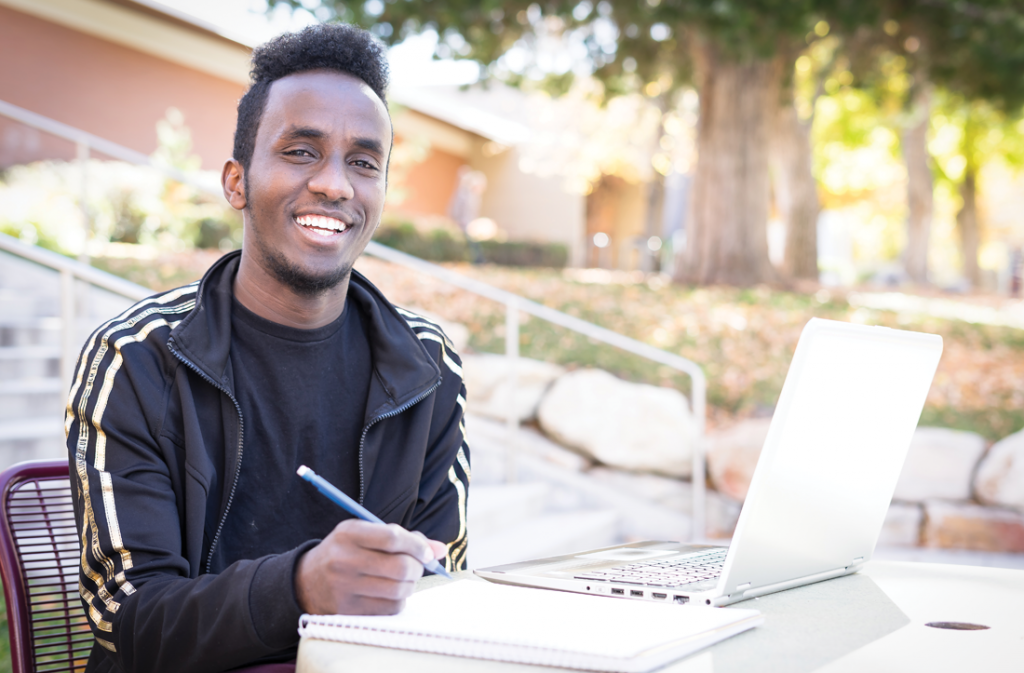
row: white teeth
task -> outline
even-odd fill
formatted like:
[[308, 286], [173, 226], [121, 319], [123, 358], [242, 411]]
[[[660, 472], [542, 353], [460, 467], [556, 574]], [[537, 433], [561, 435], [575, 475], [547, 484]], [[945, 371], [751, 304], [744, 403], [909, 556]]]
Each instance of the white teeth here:
[[333, 218], [316, 215], [305, 215], [296, 218], [296, 222], [302, 226], [315, 228], [315, 230], [322, 230], [342, 232], [349, 226], [340, 220]]

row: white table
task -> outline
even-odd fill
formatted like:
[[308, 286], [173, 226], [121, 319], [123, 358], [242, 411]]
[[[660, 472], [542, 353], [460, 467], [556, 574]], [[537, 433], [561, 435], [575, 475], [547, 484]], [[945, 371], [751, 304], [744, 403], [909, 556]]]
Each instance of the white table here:
[[[734, 607], [759, 609], [765, 616], [765, 624], [661, 669], [665, 673], [755, 673], [762, 671], [793, 673], [906, 672], [914, 671], [972, 673], [1024, 672], [1024, 571], [921, 563], [870, 562], [861, 573], [740, 603]], [[297, 673], [401, 672], [430, 673], [538, 673], [564, 670], [303, 639], [299, 649]], [[927, 627], [928, 622], [964, 622], [990, 626], [987, 630], [950, 630]], [[420, 590], [426, 590], [442, 581], [432, 577], [421, 580]]]

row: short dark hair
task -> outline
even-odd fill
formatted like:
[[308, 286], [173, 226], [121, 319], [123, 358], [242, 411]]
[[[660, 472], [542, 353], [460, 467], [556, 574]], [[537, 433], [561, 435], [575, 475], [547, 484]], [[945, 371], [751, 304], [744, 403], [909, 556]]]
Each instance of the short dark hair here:
[[295, 73], [323, 69], [345, 72], [364, 81], [387, 106], [385, 94], [390, 79], [385, 47], [368, 32], [357, 27], [345, 24], [315, 24], [295, 33], [285, 33], [256, 48], [253, 52], [251, 74], [252, 85], [239, 102], [233, 152], [233, 156], [247, 171], [251, 161], [258, 129], [270, 88], [274, 81]]

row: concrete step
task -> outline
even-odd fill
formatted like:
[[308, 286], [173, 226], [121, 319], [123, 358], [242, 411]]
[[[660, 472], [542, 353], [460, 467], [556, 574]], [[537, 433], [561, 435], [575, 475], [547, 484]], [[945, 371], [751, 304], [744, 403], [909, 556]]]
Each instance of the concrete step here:
[[480, 532], [470, 529], [469, 565], [471, 569], [557, 555], [616, 544], [620, 541], [618, 529], [618, 514], [609, 510], [598, 510], [547, 514], [499, 530]]
[[62, 319], [56, 316], [30, 316], [4, 315], [0, 320], [0, 328], [9, 328], [39, 330], [60, 330], [62, 325]]
[[39, 359], [59, 359], [61, 355], [60, 348], [56, 346], [0, 346], [0, 361]]
[[59, 317], [21, 316], [12, 316], [0, 314], [0, 346], [11, 347], [38, 346], [42, 345], [53, 346], [59, 346], [62, 321]]
[[[650, 539], [689, 540], [691, 525], [689, 513], [665, 506], [602, 482], [573, 467], [568, 467], [564, 449], [555, 454], [538, 442], [536, 437], [527, 437], [532, 431], [525, 429], [520, 430], [515, 461], [518, 483], [544, 482], [553, 487], [547, 501], [550, 508], [560, 510], [578, 510], [613, 509], [619, 514], [622, 534], [630, 539]], [[504, 442], [507, 436], [503, 428], [494, 422], [472, 416], [467, 423], [469, 443], [472, 451], [474, 490], [481, 481], [491, 484], [504, 482], [506, 461]]]
[[55, 438], [46, 438], [8, 442], [0, 442], [0, 470], [3, 470], [19, 462], [30, 460], [43, 460], [62, 459], [66, 460], [68, 455], [63, 436]]
[[537, 482], [532, 483], [499, 485], [472, 485], [469, 513], [469, 525], [474, 534], [498, 531], [538, 516], [544, 511], [551, 488], [548, 484]]
[[63, 437], [63, 418], [57, 417], [45, 416], [41, 417], [16, 419], [7, 419], [0, 422], [0, 442], [5, 442], [31, 440], [59, 437]]
[[46, 378], [60, 375], [60, 348], [56, 346], [40, 346], [0, 346], [0, 381], [28, 378]]
[[35, 378], [9, 379], [0, 380], [0, 395], [15, 395], [38, 394], [63, 393], [63, 386], [59, 377], [39, 377]]

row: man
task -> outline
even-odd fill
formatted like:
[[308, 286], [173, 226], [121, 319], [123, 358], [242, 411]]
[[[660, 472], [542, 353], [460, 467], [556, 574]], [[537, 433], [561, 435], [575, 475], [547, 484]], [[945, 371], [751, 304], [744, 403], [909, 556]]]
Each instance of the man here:
[[[258, 663], [288, 661], [294, 657], [300, 613], [397, 613], [431, 558], [443, 559], [448, 570], [465, 568], [468, 449], [464, 442], [462, 416], [465, 395], [458, 358], [437, 326], [393, 306], [353, 268], [382, 216], [392, 132], [384, 96], [388, 75], [383, 50], [366, 32], [331, 24], [280, 37], [253, 52], [253, 85], [240, 102], [233, 158], [224, 166], [222, 181], [227, 200], [244, 214], [244, 246], [215, 263], [200, 282], [146, 299], [98, 329], [87, 341], [75, 373], [65, 422], [81, 544], [80, 591], [96, 639], [86, 671], [222, 671]], [[305, 463], [389, 523], [386, 527], [353, 519], [295, 475]]]

